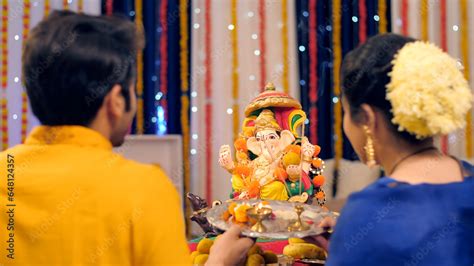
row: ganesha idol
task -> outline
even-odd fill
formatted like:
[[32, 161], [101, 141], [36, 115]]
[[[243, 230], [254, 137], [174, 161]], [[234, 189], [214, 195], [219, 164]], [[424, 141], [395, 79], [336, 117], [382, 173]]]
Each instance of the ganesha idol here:
[[324, 182], [323, 169], [325, 164], [318, 156], [321, 147], [310, 143], [304, 135], [304, 127], [306, 116], [299, 102], [285, 93], [276, 91], [274, 87], [270, 82], [266, 87], [264, 92], [257, 96], [245, 109], [245, 117], [240, 135], [234, 142], [235, 160], [232, 155], [232, 148], [228, 145], [221, 146], [219, 153], [219, 164], [231, 174], [232, 188], [231, 199], [248, 199], [287, 200], [295, 202], [307, 202], [315, 198], [321, 206], [325, 201], [325, 194], [321, 187]]

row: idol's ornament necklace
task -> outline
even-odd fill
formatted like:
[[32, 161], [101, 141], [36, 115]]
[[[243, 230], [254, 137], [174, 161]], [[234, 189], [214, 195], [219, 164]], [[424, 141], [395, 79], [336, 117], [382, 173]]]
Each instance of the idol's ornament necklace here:
[[387, 171], [388, 176], [389, 175], [392, 175], [400, 164], [405, 161], [409, 158], [422, 153], [432, 150], [437, 150], [437, 148], [432, 146], [428, 147], [427, 147], [414, 152], [398, 160], [394, 165], [391, 170], [392, 171]]

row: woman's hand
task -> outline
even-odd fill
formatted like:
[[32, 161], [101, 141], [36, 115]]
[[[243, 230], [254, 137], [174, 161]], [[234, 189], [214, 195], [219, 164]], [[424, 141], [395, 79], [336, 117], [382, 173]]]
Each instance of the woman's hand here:
[[254, 240], [244, 237], [240, 237], [241, 230], [239, 226], [234, 225], [226, 232], [219, 237], [211, 248], [209, 258], [206, 265], [240, 265], [246, 258], [248, 250], [253, 246]]
[[327, 230], [323, 233], [319, 235], [306, 237], [304, 239], [306, 242], [314, 244], [322, 248], [327, 252], [328, 251], [330, 234], [332, 233], [332, 229], [335, 225], [336, 224], [336, 220], [330, 217], [326, 217], [320, 222], [319, 227], [326, 229]]

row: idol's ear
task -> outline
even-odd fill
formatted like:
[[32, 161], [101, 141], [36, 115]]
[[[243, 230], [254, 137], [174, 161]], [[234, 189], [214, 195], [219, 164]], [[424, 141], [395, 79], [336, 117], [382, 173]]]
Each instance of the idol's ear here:
[[249, 150], [253, 153], [258, 156], [260, 156], [262, 152], [261, 147], [258, 140], [254, 137], [249, 137], [247, 141], [247, 146], [248, 150]]
[[284, 150], [288, 145], [292, 144], [295, 140], [295, 138], [293, 134], [288, 130], [282, 130], [280, 134], [280, 146], [281, 150]]

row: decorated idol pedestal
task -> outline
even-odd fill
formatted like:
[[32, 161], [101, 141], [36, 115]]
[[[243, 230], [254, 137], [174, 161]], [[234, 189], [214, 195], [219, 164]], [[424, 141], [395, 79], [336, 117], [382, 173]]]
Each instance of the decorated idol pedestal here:
[[[312, 235], [317, 235], [325, 232], [317, 225], [326, 217], [336, 217], [324, 207], [325, 194], [322, 188], [324, 181], [324, 161], [318, 157], [321, 148], [310, 143], [304, 135], [307, 117], [299, 102], [287, 94], [277, 90], [270, 82], [264, 91], [247, 105], [240, 135], [232, 145], [224, 145], [220, 147], [218, 163], [228, 172], [231, 180], [230, 199], [224, 202], [216, 201], [209, 207], [204, 199], [192, 194], [187, 194], [194, 211], [191, 220], [196, 221], [204, 231], [206, 237], [214, 236], [236, 224], [242, 225], [244, 236], [257, 238], [274, 239], [289, 239], [278, 261], [295, 259], [304, 260], [320, 260], [325, 258], [325, 253], [313, 244], [305, 243], [301, 238]], [[262, 258], [256, 256], [252, 259], [261, 264], [266, 263], [263, 251], [259, 253]], [[212, 245], [210, 238], [204, 238], [202, 245]]]

